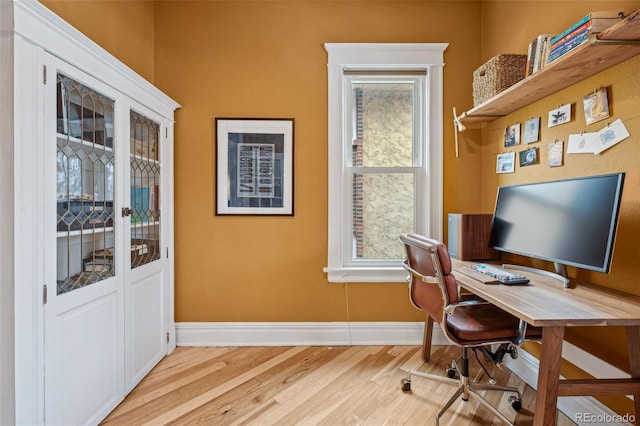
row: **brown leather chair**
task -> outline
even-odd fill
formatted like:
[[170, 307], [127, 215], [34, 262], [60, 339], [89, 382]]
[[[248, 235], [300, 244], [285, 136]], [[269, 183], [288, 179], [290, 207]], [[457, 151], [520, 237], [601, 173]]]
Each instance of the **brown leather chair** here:
[[[454, 360], [447, 370], [448, 378], [412, 370], [402, 382], [403, 391], [411, 391], [411, 376], [418, 376], [458, 385], [458, 389], [437, 415], [436, 424], [444, 413], [460, 395], [465, 402], [471, 395], [496, 416], [508, 424], [512, 423], [476, 391], [479, 390], [492, 390], [513, 392], [518, 395], [510, 398], [513, 408], [517, 410], [521, 409], [521, 396], [519, 390], [513, 387], [497, 386], [485, 367], [480, 365], [491, 380], [490, 384], [469, 382], [468, 349], [479, 350], [491, 361], [499, 363], [506, 353], [517, 356], [517, 348], [525, 340], [539, 340], [541, 336], [541, 329], [536, 327], [527, 327], [527, 323], [522, 321], [503, 310], [480, 299], [472, 300], [464, 300], [460, 297], [459, 290], [455, 277], [452, 273], [452, 263], [446, 246], [441, 242], [416, 234], [407, 234], [400, 237], [405, 247], [406, 257], [403, 267], [410, 273], [408, 277], [411, 303], [416, 307], [423, 310], [434, 322], [439, 323], [445, 337], [453, 344], [462, 347], [460, 367]], [[491, 352], [489, 345], [498, 345], [498, 351]], [[457, 373], [459, 379], [453, 379]]]

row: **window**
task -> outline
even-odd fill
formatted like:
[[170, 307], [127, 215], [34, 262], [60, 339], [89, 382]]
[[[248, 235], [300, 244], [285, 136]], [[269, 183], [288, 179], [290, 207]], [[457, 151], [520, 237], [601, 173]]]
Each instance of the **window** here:
[[329, 110], [329, 247], [327, 271], [329, 282], [405, 282], [406, 272], [400, 267], [404, 252], [398, 237], [401, 233], [418, 232], [442, 239], [442, 75], [444, 44], [324, 44], [328, 54]]

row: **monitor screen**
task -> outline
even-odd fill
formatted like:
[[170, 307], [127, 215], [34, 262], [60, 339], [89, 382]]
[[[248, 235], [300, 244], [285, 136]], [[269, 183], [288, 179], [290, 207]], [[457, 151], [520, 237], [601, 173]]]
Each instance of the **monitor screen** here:
[[498, 192], [495, 210], [490, 233], [489, 246], [498, 250], [550, 261], [558, 265], [571, 266], [602, 272], [609, 272], [612, 255], [624, 177], [624, 173], [618, 173], [561, 180], [500, 187]]

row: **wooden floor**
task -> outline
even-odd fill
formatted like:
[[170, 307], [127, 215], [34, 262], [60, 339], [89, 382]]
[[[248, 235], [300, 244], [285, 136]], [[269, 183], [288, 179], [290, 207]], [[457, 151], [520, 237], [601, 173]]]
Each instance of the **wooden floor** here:
[[[103, 425], [295, 425], [383, 425], [435, 425], [435, 415], [455, 391], [455, 387], [414, 376], [411, 392], [403, 393], [400, 388], [401, 380], [411, 368], [442, 375], [450, 360], [459, 356], [461, 349], [451, 346], [433, 346], [430, 363], [423, 363], [420, 358], [421, 348], [416, 346], [355, 346], [349, 347], [228, 347], [221, 348], [180, 347], [158, 364], [150, 373], [104, 421]], [[498, 383], [519, 387], [523, 395], [523, 409], [517, 414], [507, 401], [508, 395], [498, 392], [490, 392], [485, 396], [517, 425], [531, 425], [535, 392], [507, 370], [494, 369]], [[503, 424], [472, 399], [468, 402], [457, 401], [441, 419], [440, 425], [482, 425]], [[560, 413], [557, 425], [574, 425], [567, 417]], [[472, 358], [471, 366], [472, 378], [480, 369]]]

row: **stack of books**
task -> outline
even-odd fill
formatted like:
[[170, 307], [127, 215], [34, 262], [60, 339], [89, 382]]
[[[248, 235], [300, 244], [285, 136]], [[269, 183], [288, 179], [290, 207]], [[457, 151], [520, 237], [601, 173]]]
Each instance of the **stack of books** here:
[[586, 41], [590, 34], [595, 34], [600, 32], [619, 21], [624, 15], [622, 10], [613, 10], [609, 11], [591, 12], [568, 28], [560, 34], [551, 38], [548, 42], [548, 51], [546, 61], [547, 64], [552, 62]]
[[526, 75], [529, 76], [540, 70], [546, 62], [546, 59], [548, 55], [549, 40], [555, 36], [555, 34], [541, 34], [529, 44]]

